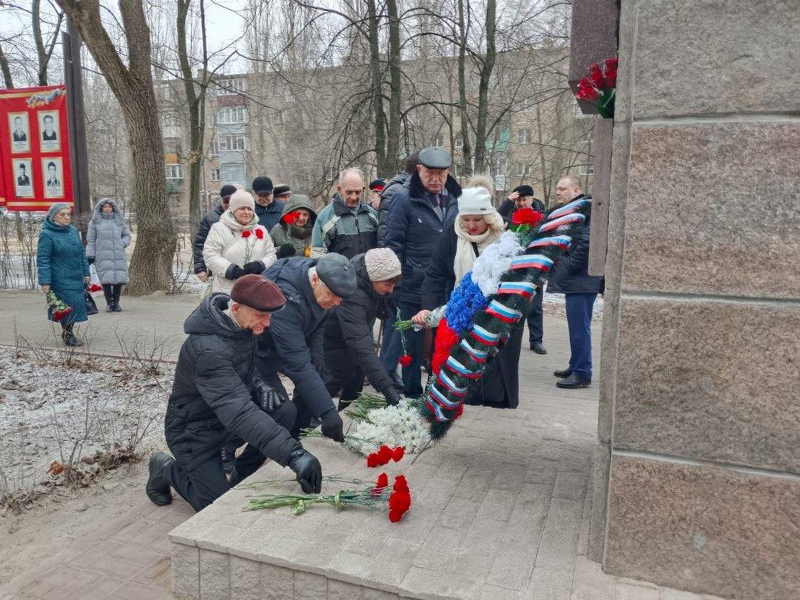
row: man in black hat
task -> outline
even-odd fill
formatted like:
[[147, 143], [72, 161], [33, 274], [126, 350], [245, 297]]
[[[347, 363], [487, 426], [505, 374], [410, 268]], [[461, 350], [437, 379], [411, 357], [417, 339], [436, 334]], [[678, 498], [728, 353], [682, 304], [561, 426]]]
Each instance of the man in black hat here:
[[324, 436], [341, 442], [344, 438], [342, 421], [325, 386], [326, 372], [324, 359], [323, 338], [325, 321], [330, 310], [355, 293], [358, 288], [355, 269], [343, 255], [329, 253], [320, 258], [291, 258], [278, 260], [264, 272], [264, 276], [273, 281], [287, 298], [285, 309], [274, 316], [270, 327], [259, 339], [257, 366], [265, 381], [278, 389], [284, 390], [279, 378], [279, 373], [286, 375], [294, 384], [293, 403], [297, 410], [297, 418], [291, 432], [296, 438], [303, 428], [309, 427], [313, 417], [320, 419]]
[[[529, 185], [519, 185], [513, 191], [503, 202], [498, 210], [506, 223], [512, 223], [515, 211], [524, 208], [531, 208], [536, 211], [544, 212], [545, 208], [542, 201], [534, 197], [534, 188]], [[536, 286], [536, 293], [532, 300], [530, 310], [527, 316], [530, 348], [534, 353], [545, 355], [547, 352], [543, 345], [543, 310], [542, 306], [543, 296], [543, 286]]]
[[[270, 326], [271, 319], [283, 309], [286, 299], [276, 285], [261, 275], [250, 274], [239, 278], [232, 288], [231, 295], [215, 294], [207, 298], [185, 321], [184, 330], [189, 336], [181, 348], [165, 419], [165, 438], [174, 458], [163, 452], [156, 453], [150, 458], [146, 495], [156, 505], [166, 505], [172, 502], [171, 488], [176, 490], [196, 511], [200, 511], [260, 467], [267, 458], [293, 469], [304, 493], [319, 493], [322, 476], [320, 463], [288, 431], [296, 419], [296, 411], [283, 390], [271, 386], [260, 377], [254, 363], [257, 336]], [[248, 443], [235, 462], [229, 481], [222, 468], [221, 448], [231, 436]]]
[[259, 176], [254, 178], [252, 185], [255, 203], [255, 211], [259, 220], [259, 224], [263, 226], [269, 231], [278, 223], [282, 214], [283, 208], [282, 204], [274, 200], [273, 195], [273, 184], [270, 178], [265, 176]]
[[209, 209], [200, 222], [193, 243], [193, 247], [194, 269], [195, 273], [202, 282], [206, 282], [210, 275], [203, 257], [203, 248], [211, 226], [218, 221], [221, 215], [228, 209], [230, 197], [237, 189], [234, 185], [226, 184], [220, 190], [220, 203]]
[[289, 200], [292, 194], [290, 186], [284, 184], [274, 185], [273, 192], [273, 196], [276, 202], [280, 203], [281, 205], [285, 205]]
[[[394, 251], [402, 265], [402, 282], [397, 291], [401, 319], [409, 319], [418, 313], [421, 308], [421, 287], [433, 252], [446, 223], [452, 223], [457, 211], [457, 199], [461, 194], [461, 187], [449, 173], [453, 158], [446, 149], [439, 147], [428, 147], [419, 152], [419, 164], [406, 185], [397, 192], [392, 199], [386, 233], [386, 246]], [[422, 395], [421, 371], [424, 337], [424, 331], [408, 331], [403, 334], [406, 344], [406, 349], [412, 358], [411, 364], [403, 369], [403, 380], [406, 396], [417, 397]]]

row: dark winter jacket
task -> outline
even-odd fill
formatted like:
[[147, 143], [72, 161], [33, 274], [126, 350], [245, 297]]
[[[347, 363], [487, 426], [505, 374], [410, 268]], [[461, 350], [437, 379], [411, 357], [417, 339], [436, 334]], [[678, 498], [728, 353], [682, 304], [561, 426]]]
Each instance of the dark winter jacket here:
[[323, 413], [332, 408], [333, 404], [324, 384], [324, 361], [323, 340], [324, 326], [328, 311], [323, 310], [315, 300], [308, 275], [309, 269], [316, 265], [317, 259], [297, 257], [279, 260], [268, 268], [263, 274], [280, 288], [287, 300], [285, 307], [272, 315], [270, 327], [260, 336], [258, 355], [261, 365], [261, 372], [267, 374], [283, 373], [290, 378], [295, 387], [295, 392], [304, 399], [315, 416], [319, 417]]
[[256, 339], [251, 331], [238, 328], [223, 311], [229, 306], [229, 296], [222, 294], [214, 294], [203, 301], [185, 321], [184, 330], [189, 336], [181, 347], [165, 422], [165, 433], [171, 449], [180, 454], [185, 450], [183, 458], [189, 469], [206, 461], [216, 452], [231, 433], [254, 446], [267, 457], [285, 467], [297, 443], [290, 434], [252, 401], [251, 390], [258, 375], [255, 366]]
[[[547, 292], [556, 293], [604, 293], [604, 276], [589, 276], [588, 271], [588, 265], [590, 241], [590, 226], [586, 224], [579, 235], [575, 235], [570, 246], [558, 262], [553, 273], [548, 277]], [[584, 196], [580, 195], [576, 199]]]
[[324, 347], [326, 354], [333, 353], [339, 357], [347, 356], [353, 367], [359, 366], [372, 386], [380, 393], [386, 393], [393, 385], [392, 380], [382, 365], [375, 350], [375, 341], [373, 337], [373, 329], [376, 317], [386, 317], [388, 313], [388, 298], [379, 295], [374, 291], [365, 267], [364, 254], [359, 254], [351, 260], [358, 280], [358, 289], [354, 295], [343, 300], [341, 304], [331, 311], [331, 315], [326, 321], [324, 337]]
[[432, 310], [446, 303], [455, 285], [454, 261], [457, 249], [458, 238], [454, 227], [447, 227], [439, 239], [431, 259], [422, 285], [421, 296], [422, 301], [421, 309]]
[[320, 211], [313, 229], [312, 240], [312, 256], [318, 257], [328, 252], [338, 253], [350, 259], [373, 248], [377, 247], [377, 230], [378, 222], [376, 213], [372, 207], [362, 202], [353, 210], [348, 207], [337, 193], [331, 203]]
[[219, 221], [221, 215], [226, 210], [221, 203], [208, 210], [201, 220], [194, 238], [193, 245], [194, 273], [200, 273], [208, 270], [205, 264], [203, 256], [203, 248], [211, 227], [215, 223]]
[[255, 203], [255, 212], [260, 224], [269, 232], [280, 220], [283, 210], [283, 203], [273, 200], [269, 205], [265, 207]]
[[295, 256], [306, 257], [306, 251], [310, 248], [312, 231], [317, 215], [312, 202], [307, 195], [293, 194], [290, 199], [284, 206], [282, 215], [290, 213], [299, 209], [307, 210], [310, 214], [309, 220], [305, 227], [301, 228], [280, 221], [270, 232], [277, 252], [281, 252], [283, 246], [290, 245], [294, 246]]
[[[498, 211], [503, 218], [504, 222], [508, 224], [512, 222], [513, 215], [516, 210], [516, 204], [509, 198], [505, 198], [498, 209]], [[543, 203], [541, 200], [534, 198], [531, 207], [534, 211], [544, 212], [545, 208]]]
[[[121, 211], [112, 199], [103, 199], [98, 202], [94, 208], [91, 220], [88, 226], [86, 252], [88, 259], [94, 259], [94, 264], [100, 284], [123, 284], [128, 283], [128, 266], [126, 252], [131, 240], [131, 235]], [[101, 210], [105, 204], [111, 205], [113, 212], [108, 215]]]
[[399, 299], [404, 302], [419, 303], [421, 299], [421, 290], [426, 271], [435, 247], [446, 223], [451, 223], [457, 213], [457, 199], [461, 194], [461, 188], [452, 176], [448, 176], [445, 186], [448, 192], [447, 202], [443, 217], [439, 217], [430, 202], [418, 174], [414, 173], [410, 178], [407, 184], [394, 195], [391, 205], [387, 225], [386, 246], [394, 251], [400, 260], [402, 267], [403, 280], [398, 290]]
[[382, 192], [378, 210], [378, 230], [377, 239], [379, 247], [385, 247], [386, 229], [391, 203], [394, 196], [408, 181], [411, 175], [404, 171], [394, 176], [387, 184]]
[[[90, 273], [85, 251], [78, 231], [73, 225], [63, 226], [53, 223], [49, 217], [44, 222], [39, 236], [37, 250], [37, 278], [39, 285], [51, 285], [51, 291], [69, 306], [74, 309], [68, 318], [68, 322], [87, 321], [87, 314], [84, 277], [88, 277]], [[52, 319], [52, 311], [48, 310], [48, 314]]]

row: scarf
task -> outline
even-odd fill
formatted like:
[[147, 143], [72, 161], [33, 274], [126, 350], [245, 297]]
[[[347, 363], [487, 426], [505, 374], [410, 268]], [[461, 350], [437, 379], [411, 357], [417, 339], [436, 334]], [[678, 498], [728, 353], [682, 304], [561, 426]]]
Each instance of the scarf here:
[[486, 219], [489, 224], [488, 228], [484, 233], [472, 235], [463, 228], [460, 217], [456, 217], [454, 226], [457, 237], [457, 243], [454, 264], [455, 283], [456, 287], [464, 276], [472, 270], [476, 254], [472, 243], [477, 245], [479, 255], [485, 248], [496, 241], [503, 234], [502, 219], [495, 211], [495, 215], [486, 215]]

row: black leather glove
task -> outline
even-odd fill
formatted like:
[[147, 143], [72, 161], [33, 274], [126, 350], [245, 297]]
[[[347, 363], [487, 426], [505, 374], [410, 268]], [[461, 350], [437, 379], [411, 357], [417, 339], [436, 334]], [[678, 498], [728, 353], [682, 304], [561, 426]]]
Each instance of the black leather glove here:
[[261, 261], [252, 261], [245, 264], [243, 268], [247, 274], [261, 274], [266, 268], [265, 264]]
[[344, 440], [343, 422], [338, 412], [334, 406], [320, 416], [321, 422], [321, 430], [324, 436], [338, 442], [343, 442]]
[[89, 265], [90, 265], [94, 264], [95, 260], [95, 257], [87, 257], [87, 261]]
[[291, 454], [288, 465], [296, 474], [296, 478], [304, 493], [317, 493], [321, 492], [322, 474], [321, 464], [318, 459], [313, 455], [301, 447], [297, 447]]
[[296, 251], [295, 247], [291, 244], [287, 243], [280, 246], [280, 247], [277, 253], [277, 258], [279, 259], [292, 257], [296, 255]]
[[235, 280], [247, 274], [243, 268], [235, 264], [231, 264], [227, 269], [225, 273], [225, 278], [231, 280]]
[[394, 387], [391, 387], [383, 394], [385, 398], [388, 405], [394, 406], [398, 405], [401, 399], [401, 395], [399, 393]]
[[268, 384], [260, 378], [255, 378], [252, 387], [251, 396], [255, 404], [263, 411], [270, 414], [281, 406], [285, 402], [289, 399], [279, 390]]

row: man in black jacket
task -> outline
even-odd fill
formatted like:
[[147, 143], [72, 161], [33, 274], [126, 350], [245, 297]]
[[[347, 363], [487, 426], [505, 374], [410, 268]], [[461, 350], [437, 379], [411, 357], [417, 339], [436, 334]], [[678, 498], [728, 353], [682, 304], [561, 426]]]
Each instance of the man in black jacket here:
[[[508, 224], [512, 223], [514, 213], [518, 210], [524, 208], [530, 208], [539, 212], [544, 212], [545, 208], [541, 200], [534, 197], [534, 191], [531, 185], [520, 185], [505, 199], [498, 210], [504, 220]], [[529, 337], [530, 349], [539, 354], [546, 354], [547, 350], [543, 346], [543, 286], [539, 285], [536, 289], [527, 318]]]
[[356, 274], [350, 262], [340, 254], [330, 253], [318, 259], [297, 257], [278, 260], [265, 271], [263, 275], [275, 283], [287, 299], [286, 307], [274, 316], [269, 329], [260, 336], [257, 365], [262, 376], [268, 384], [283, 390], [278, 374], [285, 374], [294, 384], [293, 403], [297, 410], [297, 419], [291, 429], [292, 436], [297, 437], [302, 429], [310, 426], [312, 416], [321, 419], [321, 431], [325, 436], [340, 442], [344, 440], [343, 423], [325, 386], [326, 371], [323, 344], [324, 324], [330, 310], [355, 293], [357, 288]]
[[326, 323], [324, 335], [325, 359], [329, 374], [326, 384], [328, 392], [333, 397], [341, 392], [338, 407], [340, 411], [356, 399], [362, 388], [365, 375], [372, 386], [385, 397], [388, 403], [394, 405], [399, 403], [400, 395], [394, 384], [393, 380], [384, 368], [376, 353], [373, 332], [375, 320], [388, 314], [387, 297], [401, 277], [400, 263], [395, 254], [389, 248], [371, 249], [364, 254], [357, 255], [350, 261], [357, 276], [358, 290], [333, 310]]
[[259, 220], [259, 224], [266, 228], [268, 232], [278, 223], [282, 215], [283, 207], [282, 203], [274, 199], [273, 193], [274, 189], [272, 181], [269, 177], [263, 176], [254, 177], [252, 184], [252, 188], [255, 199], [255, 213]]
[[[151, 501], [159, 505], [171, 504], [172, 498], [170, 488], [174, 488], [195, 510], [200, 511], [242, 480], [256, 471], [267, 458], [294, 470], [304, 492], [320, 492], [322, 474], [320, 464], [288, 431], [295, 421], [296, 409], [284, 394], [264, 382], [255, 369], [256, 337], [269, 326], [272, 316], [283, 308], [286, 298], [272, 282], [260, 275], [245, 275], [234, 284], [231, 295], [215, 294], [206, 299], [186, 320], [184, 328], [188, 336], [181, 349], [165, 418], [165, 438], [174, 458], [160, 451], [151, 457], [146, 492]], [[235, 461], [229, 482], [222, 468], [221, 447], [233, 435], [249, 444]]]
[[202, 282], [206, 282], [210, 275], [204, 261], [203, 254], [203, 248], [211, 226], [218, 221], [221, 215], [228, 209], [230, 197], [237, 189], [234, 185], [226, 184], [220, 190], [220, 203], [209, 209], [200, 222], [193, 243], [193, 247], [194, 269], [195, 273]]
[[[417, 172], [412, 175], [407, 184], [394, 195], [387, 224], [386, 246], [395, 252], [401, 262], [403, 280], [397, 291], [401, 319], [410, 319], [421, 310], [421, 288], [433, 252], [446, 224], [452, 225], [457, 209], [457, 199], [461, 194], [461, 187], [449, 173], [453, 158], [445, 148], [429, 147], [420, 151]], [[409, 397], [422, 396], [421, 371], [424, 337], [424, 331], [409, 330], [403, 333], [407, 350], [412, 359], [411, 365], [403, 368], [405, 395]]]
[[[576, 235], [567, 251], [558, 263], [554, 272], [549, 278], [547, 292], [565, 294], [565, 304], [569, 333], [571, 355], [568, 368], [554, 372], [555, 377], [563, 378], [556, 385], [561, 388], [571, 389], [588, 387], [591, 383], [592, 371], [591, 346], [591, 323], [593, 306], [598, 293], [602, 293], [604, 289], [604, 277], [588, 275], [588, 262], [590, 238], [590, 230], [587, 224], [580, 234]], [[579, 180], [573, 176], [566, 176], [557, 182], [556, 197], [560, 206], [585, 197], [580, 188]]]

